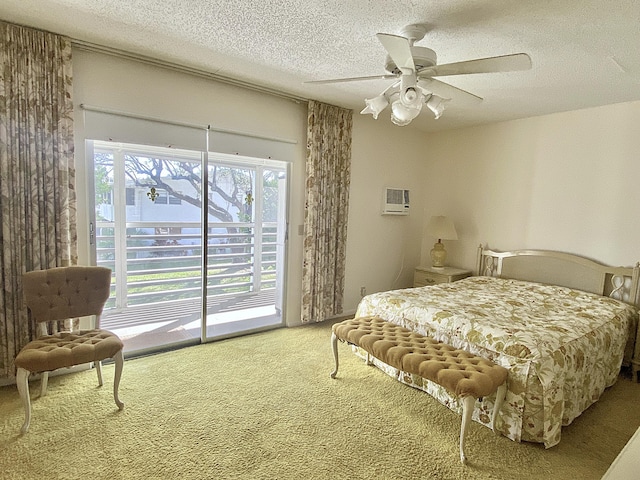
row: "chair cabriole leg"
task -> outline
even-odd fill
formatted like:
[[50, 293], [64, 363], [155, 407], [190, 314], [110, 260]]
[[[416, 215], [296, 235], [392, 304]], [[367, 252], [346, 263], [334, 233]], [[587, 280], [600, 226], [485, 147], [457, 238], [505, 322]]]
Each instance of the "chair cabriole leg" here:
[[23, 434], [27, 433], [30, 425], [31, 413], [31, 406], [28, 382], [28, 379], [30, 372], [22, 368], [18, 368], [17, 371], [16, 381], [19, 394], [24, 406], [25, 414], [25, 419], [21, 430]]
[[124, 403], [119, 399], [118, 392], [119, 385], [121, 378], [123, 368], [124, 360], [123, 350], [121, 350], [113, 356], [115, 363], [114, 386], [114, 391], [113, 389], [115, 403], [121, 411], [124, 407]]
[[331, 378], [335, 378], [337, 374], [338, 368], [338, 359], [337, 342], [337, 338], [336, 334], [332, 331], [331, 342], [332, 350], [335, 362], [335, 369], [331, 372], [330, 377]]
[[468, 424], [470, 424], [475, 403], [475, 398], [469, 395], [462, 398], [463, 408], [460, 436], [460, 458], [462, 463], [465, 464], [467, 460], [464, 451], [465, 437], [466, 431]]

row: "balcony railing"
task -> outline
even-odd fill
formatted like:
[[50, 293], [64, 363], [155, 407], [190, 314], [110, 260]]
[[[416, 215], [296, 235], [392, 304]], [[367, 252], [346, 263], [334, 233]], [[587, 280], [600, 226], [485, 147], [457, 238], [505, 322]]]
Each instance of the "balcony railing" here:
[[[125, 236], [119, 238], [114, 235], [115, 230], [113, 222], [97, 222], [96, 229], [97, 264], [111, 268], [114, 273], [111, 296], [105, 308], [120, 310], [130, 306], [202, 298], [202, 243], [201, 228], [198, 223], [141, 222], [127, 223]], [[277, 227], [275, 223], [265, 223], [257, 232], [254, 223], [216, 223], [210, 225], [207, 241], [207, 297], [238, 295], [258, 292], [276, 288], [277, 250]]]

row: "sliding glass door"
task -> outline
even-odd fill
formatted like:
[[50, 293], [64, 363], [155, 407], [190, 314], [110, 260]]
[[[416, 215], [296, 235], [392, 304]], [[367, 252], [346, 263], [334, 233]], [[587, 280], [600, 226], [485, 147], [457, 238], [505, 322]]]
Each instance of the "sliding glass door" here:
[[[284, 261], [284, 242], [286, 182], [286, 163], [258, 159], [174, 149], [96, 141], [87, 143], [93, 157], [95, 188], [95, 219], [91, 224], [97, 265], [106, 265], [114, 271], [112, 293], [102, 319], [102, 325], [120, 335], [124, 340], [126, 353], [146, 351], [184, 343], [188, 344], [282, 324], [282, 276]], [[203, 179], [203, 165], [206, 161], [207, 169]]]
[[208, 176], [210, 186], [208, 211], [206, 337], [225, 336], [240, 331], [282, 324], [282, 274], [284, 262], [284, 209], [286, 194], [286, 168], [282, 162], [258, 161], [229, 155], [211, 154]]

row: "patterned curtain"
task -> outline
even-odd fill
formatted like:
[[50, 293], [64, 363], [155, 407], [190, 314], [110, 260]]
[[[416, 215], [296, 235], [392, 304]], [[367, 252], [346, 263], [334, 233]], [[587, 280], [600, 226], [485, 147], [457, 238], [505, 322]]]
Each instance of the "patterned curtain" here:
[[21, 276], [27, 271], [68, 265], [77, 263], [75, 170], [73, 152], [73, 121], [71, 47], [69, 39], [49, 33], [0, 22], [0, 250], [2, 293], [0, 297], [0, 377], [12, 377], [14, 373], [13, 361], [20, 348], [37, 335], [35, 325], [30, 321], [22, 301]]
[[350, 174], [352, 123], [352, 111], [310, 100], [308, 110], [306, 175], [306, 192], [303, 251], [302, 306], [302, 323], [319, 322], [343, 312], [343, 304]]

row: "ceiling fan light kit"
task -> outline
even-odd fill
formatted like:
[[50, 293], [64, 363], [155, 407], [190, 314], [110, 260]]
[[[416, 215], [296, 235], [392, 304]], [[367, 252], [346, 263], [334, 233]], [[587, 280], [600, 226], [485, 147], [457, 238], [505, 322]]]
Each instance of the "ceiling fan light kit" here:
[[[433, 112], [435, 120], [439, 118], [445, 110], [446, 102], [451, 100], [448, 98], [443, 98], [428, 92], [417, 84], [404, 87], [399, 83], [393, 85], [380, 95], [371, 99], [365, 99], [366, 107], [359, 113], [364, 114], [371, 114], [376, 120], [381, 112], [391, 103], [391, 119], [394, 124], [400, 126], [408, 125], [412, 120], [418, 116], [425, 104]], [[405, 74], [402, 78], [403, 82], [408, 76], [408, 81], [411, 82], [411, 76]]]
[[427, 107], [434, 113], [434, 117], [437, 121], [443, 113], [445, 109], [445, 103], [450, 101], [450, 99], [442, 98], [432, 94], [426, 102]]
[[370, 99], [365, 99], [366, 107], [359, 113], [370, 114], [376, 119], [387, 106], [391, 104], [391, 121], [398, 126], [406, 126], [420, 114], [425, 103], [436, 119], [440, 118], [452, 97], [462, 98], [476, 102], [481, 102], [483, 98], [432, 77], [443, 76], [527, 70], [531, 68], [531, 59], [526, 53], [522, 53], [437, 65], [437, 54], [427, 47], [414, 46], [415, 42], [423, 39], [428, 30], [425, 24], [412, 24], [403, 29], [402, 36], [382, 33], [377, 34], [378, 39], [387, 52], [385, 65], [386, 75], [347, 78], [306, 82], [321, 84], [379, 79], [396, 79], [394, 83], [379, 95]]
[[371, 99], [365, 99], [366, 107], [359, 113], [364, 114], [372, 114], [373, 118], [377, 119], [379, 114], [389, 105], [389, 101], [385, 94], [380, 94], [380, 95]]
[[409, 124], [413, 119], [417, 117], [421, 110], [421, 106], [417, 107], [404, 105], [401, 101], [397, 100], [392, 104], [392, 110], [391, 119], [393, 123], [399, 126], [404, 126]]

